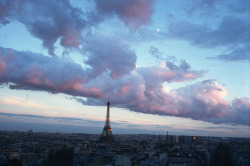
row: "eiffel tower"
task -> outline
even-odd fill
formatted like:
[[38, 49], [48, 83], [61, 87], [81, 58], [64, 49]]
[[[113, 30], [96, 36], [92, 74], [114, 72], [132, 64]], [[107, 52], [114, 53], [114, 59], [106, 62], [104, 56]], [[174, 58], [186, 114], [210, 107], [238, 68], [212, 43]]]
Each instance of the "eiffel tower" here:
[[114, 136], [112, 134], [112, 130], [110, 124], [110, 115], [109, 117], [110, 113], [109, 114], [110, 110], [110, 103], [108, 99], [107, 106], [107, 110], [106, 119], [102, 134], [101, 135], [99, 138], [99, 142], [106, 143], [111, 143], [115, 141], [114, 138]]

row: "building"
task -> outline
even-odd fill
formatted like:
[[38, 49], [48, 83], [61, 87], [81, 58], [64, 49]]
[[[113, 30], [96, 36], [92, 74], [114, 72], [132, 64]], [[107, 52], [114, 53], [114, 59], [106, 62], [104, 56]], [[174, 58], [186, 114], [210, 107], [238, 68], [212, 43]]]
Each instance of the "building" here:
[[99, 142], [104, 143], [111, 143], [115, 141], [114, 137], [112, 133], [112, 130], [110, 124], [110, 103], [108, 99], [107, 106], [107, 111], [105, 123], [102, 134], [101, 135], [99, 138]]

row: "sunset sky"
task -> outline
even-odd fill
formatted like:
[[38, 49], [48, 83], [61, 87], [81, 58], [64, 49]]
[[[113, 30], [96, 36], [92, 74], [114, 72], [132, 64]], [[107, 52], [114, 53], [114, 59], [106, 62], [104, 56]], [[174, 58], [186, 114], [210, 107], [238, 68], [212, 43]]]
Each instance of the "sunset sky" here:
[[250, 104], [249, 100], [250, 92], [250, 0], [118, 0], [24, 0], [0, 0], [0, 130], [35, 131], [62, 132], [74, 132], [100, 134], [103, 128], [106, 114], [106, 105], [108, 98], [111, 103], [111, 126], [114, 134], [160, 134], [187, 135], [243, 137], [250, 137]]

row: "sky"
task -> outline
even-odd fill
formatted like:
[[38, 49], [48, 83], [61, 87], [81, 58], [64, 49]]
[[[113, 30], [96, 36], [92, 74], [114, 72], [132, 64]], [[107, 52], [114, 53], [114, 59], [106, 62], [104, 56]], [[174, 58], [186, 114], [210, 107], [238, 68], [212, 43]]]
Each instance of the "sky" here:
[[168, 131], [170, 135], [185, 135], [231, 137], [250, 137], [250, 104], [249, 100], [250, 92], [250, 33], [250, 2], [246, 0], [148, 0], [94, 0], [90, 1], [72, 0], [0, 0], [0, 130], [26, 131], [30, 129], [34, 131], [53, 132], [70, 132], [100, 134], [103, 129], [106, 113], [106, 104], [109, 98], [111, 105], [110, 111], [111, 127], [114, 134], [158, 134], [165, 135]]

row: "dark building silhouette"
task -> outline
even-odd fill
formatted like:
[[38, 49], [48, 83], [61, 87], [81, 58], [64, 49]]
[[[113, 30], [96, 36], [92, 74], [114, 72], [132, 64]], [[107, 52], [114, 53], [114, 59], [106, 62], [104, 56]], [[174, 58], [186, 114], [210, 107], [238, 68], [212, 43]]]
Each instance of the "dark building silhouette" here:
[[102, 134], [101, 135], [99, 138], [99, 142], [106, 143], [111, 143], [115, 141], [114, 138], [113, 133], [112, 135], [112, 130], [110, 124], [110, 103], [108, 99], [107, 106], [107, 111], [105, 123]]
[[193, 136], [188, 136], [180, 135], [182, 136], [174, 135], [169, 135], [167, 130], [166, 141], [166, 145], [170, 145], [181, 144], [190, 144], [194, 142], [196, 142], [194, 141], [198, 138]]

